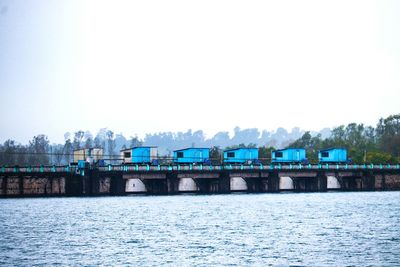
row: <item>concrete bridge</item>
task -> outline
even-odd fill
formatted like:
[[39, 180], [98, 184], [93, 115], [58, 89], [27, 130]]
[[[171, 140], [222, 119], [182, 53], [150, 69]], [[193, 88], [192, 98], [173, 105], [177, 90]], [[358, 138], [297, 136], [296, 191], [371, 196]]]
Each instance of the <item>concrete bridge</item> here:
[[204, 166], [200, 165], [172, 166], [127, 165], [108, 166], [89, 169], [79, 169], [70, 166], [28, 167], [0, 168], [0, 197], [47, 196], [85, 196], [108, 195], [143, 194], [215, 193], [248, 192], [261, 193], [286, 191], [303, 192], [324, 192], [329, 190], [352, 191], [377, 190], [400, 190], [400, 165], [299, 165], [279, 165], [275, 166], [249, 165]]

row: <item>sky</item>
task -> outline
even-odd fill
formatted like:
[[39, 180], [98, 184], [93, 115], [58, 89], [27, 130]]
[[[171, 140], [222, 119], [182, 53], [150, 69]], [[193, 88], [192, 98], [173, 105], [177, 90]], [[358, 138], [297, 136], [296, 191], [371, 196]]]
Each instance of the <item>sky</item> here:
[[202, 130], [210, 137], [218, 131], [232, 131], [234, 127], [272, 130], [282, 127], [289, 129], [296, 127], [312, 131], [354, 122], [375, 126], [379, 118], [400, 113], [400, 1], [239, 1], [235, 0], [129, 1], [0, 0], [0, 143], [10, 138], [26, 144], [36, 134], [46, 134], [52, 142], [64, 142], [64, 133], [87, 129], [95, 135], [100, 128], [108, 128], [127, 137], [166, 131]]

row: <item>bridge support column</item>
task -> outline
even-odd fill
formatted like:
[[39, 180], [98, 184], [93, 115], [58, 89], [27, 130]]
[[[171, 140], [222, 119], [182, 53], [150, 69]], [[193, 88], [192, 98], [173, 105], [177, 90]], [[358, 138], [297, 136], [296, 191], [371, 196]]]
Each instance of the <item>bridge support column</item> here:
[[161, 179], [142, 179], [142, 180], [145, 185], [147, 190], [147, 194], [164, 195], [168, 194], [168, 189], [167, 180]]
[[327, 175], [323, 172], [319, 172], [317, 173], [316, 182], [316, 191], [321, 192], [326, 192], [327, 190]]
[[252, 193], [258, 193], [263, 192], [266, 190], [264, 189], [263, 191], [263, 186], [264, 186], [261, 179], [259, 178], [246, 178], [245, 180], [247, 184], [247, 192]]
[[167, 190], [168, 194], [175, 194], [179, 193], [179, 180], [176, 174], [167, 174], [166, 178], [167, 180]]
[[19, 195], [22, 196], [24, 195], [24, 177], [22, 176], [18, 176], [19, 191]]
[[119, 195], [124, 195], [125, 193], [126, 182], [123, 178], [123, 175], [121, 174], [113, 174], [111, 175], [110, 176], [110, 195], [118, 196]]
[[270, 192], [278, 192], [280, 191], [279, 187], [280, 179], [279, 175], [277, 171], [275, 171], [269, 175], [268, 178], [268, 184], [267, 182], [268, 187], [267, 191]]
[[83, 194], [83, 183], [82, 176], [74, 174], [71, 174], [70, 176], [66, 178], [65, 191], [67, 196], [82, 196]]
[[199, 189], [199, 192], [202, 193], [210, 193], [211, 191], [211, 187], [210, 183], [211, 183], [210, 179], [193, 178]]
[[364, 191], [371, 191], [375, 189], [375, 177], [372, 172], [364, 172], [362, 177], [361, 180], [361, 189]]
[[5, 196], [7, 195], [8, 178], [7, 176], [3, 176], [2, 179], [2, 195]]
[[227, 173], [224, 172], [220, 174], [219, 182], [218, 187], [218, 193], [222, 193], [226, 194], [231, 192], [230, 183], [230, 175]]

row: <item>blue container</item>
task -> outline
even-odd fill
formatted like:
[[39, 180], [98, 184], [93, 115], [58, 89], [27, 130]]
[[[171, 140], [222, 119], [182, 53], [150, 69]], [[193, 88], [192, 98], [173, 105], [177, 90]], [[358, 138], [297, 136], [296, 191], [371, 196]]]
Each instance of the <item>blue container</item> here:
[[82, 160], [78, 160], [77, 164], [79, 169], [85, 169], [87, 167], [88, 163], [86, 161]]
[[135, 147], [127, 149], [121, 150], [121, 154], [123, 159], [123, 162], [129, 164], [129, 163], [134, 164], [149, 164], [156, 160], [157, 160], [157, 148], [148, 146], [149, 147]]
[[347, 150], [343, 148], [329, 148], [331, 149], [320, 150], [318, 153], [318, 158], [320, 163], [348, 163], [347, 156]]
[[258, 149], [256, 148], [238, 148], [236, 149], [232, 149], [224, 151], [224, 163], [253, 163], [257, 161], [258, 161]]
[[271, 155], [272, 159], [272, 163], [308, 163], [308, 161], [306, 157], [306, 153], [305, 149], [301, 148], [289, 148], [285, 149], [272, 151]]
[[190, 164], [193, 163], [207, 163], [210, 161], [209, 158], [209, 148], [185, 148], [187, 149], [175, 150], [173, 153], [173, 159], [174, 163]]

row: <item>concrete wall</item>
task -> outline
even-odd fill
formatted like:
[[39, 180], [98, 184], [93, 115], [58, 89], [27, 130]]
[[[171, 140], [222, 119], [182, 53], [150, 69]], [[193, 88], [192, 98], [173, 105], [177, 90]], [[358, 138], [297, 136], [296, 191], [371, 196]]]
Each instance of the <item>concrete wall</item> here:
[[327, 176], [327, 189], [330, 190], [340, 189], [341, 188], [340, 184], [338, 180], [335, 176]]
[[125, 192], [128, 193], [143, 193], [147, 192], [146, 186], [145, 185], [142, 181], [141, 179], [131, 178], [133, 179], [127, 179], [126, 182]]
[[246, 181], [241, 177], [231, 177], [230, 180], [230, 190], [233, 191], [247, 191], [248, 187]]
[[386, 175], [384, 176], [385, 182], [385, 189], [388, 190], [399, 190], [400, 188], [400, 175]]
[[7, 179], [6, 190], [5, 188], [6, 194], [11, 196], [15, 195], [19, 195], [21, 191], [20, 190], [20, 179], [17, 177], [9, 177], [4, 179]]
[[178, 191], [181, 192], [192, 192], [199, 191], [199, 189], [197, 185], [193, 179], [191, 178], [180, 178], [179, 180]]
[[393, 172], [333, 172], [329, 173], [321, 172], [309, 172], [295, 173], [274, 171], [269, 173], [249, 172], [242, 171], [242, 173], [224, 172], [165, 173], [161, 172], [135, 174], [131, 173], [88, 171], [85, 176], [76, 175], [67, 173], [27, 173], [18, 175], [13, 173], [0, 174], [0, 197], [49, 196], [66, 195], [70, 196], [123, 195], [127, 193], [168, 194], [174, 194], [182, 192], [217, 193], [226, 193], [238, 191], [255, 192], [276, 192], [288, 190], [299, 192], [320, 192], [337, 189], [343, 191], [378, 190], [400, 190], [400, 174]]
[[99, 193], [103, 194], [110, 193], [111, 178], [109, 177], [104, 177], [99, 179]]
[[25, 195], [30, 196], [55, 195], [65, 195], [65, 177], [40, 177], [28, 176], [20, 177], [12, 176], [10, 177], [0, 177], [0, 195], [7, 196], [12, 196]]
[[49, 179], [45, 178], [24, 178], [23, 181], [23, 193], [27, 195], [33, 195], [50, 194], [52, 189], [51, 186]]
[[284, 177], [280, 177], [279, 185], [279, 189], [282, 190], [294, 190], [294, 186], [293, 181], [291, 178], [292, 177], [282, 176]]

